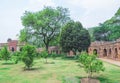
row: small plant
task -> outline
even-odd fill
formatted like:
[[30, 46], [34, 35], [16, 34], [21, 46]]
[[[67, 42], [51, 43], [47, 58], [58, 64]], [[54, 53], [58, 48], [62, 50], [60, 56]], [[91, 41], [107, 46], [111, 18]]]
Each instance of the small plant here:
[[47, 64], [48, 52], [44, 50], [44, 51], [41, 52], [41, 56], [44, 58], [45, 58]]
[[10, 53], [7, 48], [7, 46], [5, 46], [1, 49], [0, 54], [1, 58], [5, 60], [7, 63], [7, 60], [11, 59], [10, 58]]
[[29, 45], [25, 45], [22, 50], [22, 57], [21, 58], [24, 63], [26, 68], [29, 69], [32, 67], [32, 62], [33, 64], [34, 57], [36, 53], [36, 50], [34, 46]]
[[52, 53], [51, 56], [54, 60], [57, 56], [57, 54], [56, 53]]
[[21, 52], [15, 51], [17, 52], [12, 53], [11, 59], [14, 60], [15, 64], [19, 63], [17, 62], [21, 60]]
[[102, 61], [98, 60], [100, 59], [97, 59], [95, 54], [90, 55], [85, 52], [82, 52], [79, 58], [80, 63], [82, 64], [85, 70], [88, 74], [88, 78], [92, 77], [93, 73], [98, 73], [100, 71], [104, 71], [105, 67], [104, 69], [103, 65]]

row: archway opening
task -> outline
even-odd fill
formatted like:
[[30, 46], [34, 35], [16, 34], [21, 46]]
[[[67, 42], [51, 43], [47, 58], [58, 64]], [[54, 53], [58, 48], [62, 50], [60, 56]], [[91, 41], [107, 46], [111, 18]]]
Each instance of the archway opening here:
[[97, 49], [94, 49], [93, 52], [96, 56], [98, 54]]
[[105, 48], [103, 51], [103, 56], [106, 57], [107, 57], [107, 50]]
[[11, 50], [13, 53], [15, 50], [13, 46]]
[[111, 49], [109, 49], [109, 55], [107, 56], [111, 57]]
[[115, 50], [115, 58], [118, 58], [118, 51], [116, 47]]

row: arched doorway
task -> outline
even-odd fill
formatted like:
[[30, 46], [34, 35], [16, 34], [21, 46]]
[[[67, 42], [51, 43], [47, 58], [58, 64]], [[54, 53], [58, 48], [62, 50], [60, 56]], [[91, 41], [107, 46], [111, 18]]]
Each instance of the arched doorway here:
[[103, 51], [103, 57], [107, 57], [107, 50], [105, 48]]
[[115, 50], [115, 58], [118, 58], [118, 51], [116, 47]]
[[98, 54], [97, 49], [94, 49], [93, 52], [96, 56]]
[[111, 47], [109, 50], [109, 55], [107, 56], [111, 57]]
[[11, 51], [14, 52], [14, 47], [12, 47]]

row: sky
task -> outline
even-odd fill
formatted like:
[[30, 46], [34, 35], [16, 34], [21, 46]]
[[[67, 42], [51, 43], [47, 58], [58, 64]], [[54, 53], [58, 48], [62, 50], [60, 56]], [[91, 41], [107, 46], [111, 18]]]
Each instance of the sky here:
[[9, 38], [14, 39], [12, 40], [18, 39], [18, 35], [20, 30], [24, 28], [24, 26], [22, 26], [21, 20], [21, 16], [23, 16], [25, 11], [29, 11], [34, 12], [42, 10], [44, 7], [45, 6], [50, 6], [54, 7], [61, 6], [64, 8], [68, 8], [70, 12], [70, 16], [73, 20], [78, 21], [80, 21], [85, 28], [88, 28], [96, 26], [100, 23], [102, 23], [108, 19], [110, 19], [116, 12], [120, 6], [120, 0], [1, 0], [0, 3], [0, 11], [1, 9], [0, 16], [0, 43], [7, 42], [8, 37]]

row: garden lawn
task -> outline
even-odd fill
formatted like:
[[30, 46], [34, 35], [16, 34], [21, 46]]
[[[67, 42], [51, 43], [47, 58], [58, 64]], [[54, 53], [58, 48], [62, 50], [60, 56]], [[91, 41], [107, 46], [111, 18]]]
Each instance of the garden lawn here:
[[[0, 83], [80, 83], [80, 79], [83, 77], [86, 77], [87, 75], [83, 68], [79, 66], [79, 63], [75, 60], [71, 60], [58, 58], [54, 60], [54, 59], [49, 58], [48, 60], [48, 64], [45, 64], [45, 60], [43, 59], [36, 59], [34, 62], [33, 69], [31, 70], [24, 70], [24, 64], [21, 62], [20, 62], [17, 64], [12, 64], [12, 62], [11, 61], [7, 62], [10, 64], [4, 64], [3, 65], [4, 61], [0, 61]], [[98, 78], [98, 74], [95, 74], [95, 75], [101, 82], [102, 83], [120, 83], [120, 67], [118, 67], [114, 65], [109, 64], [104, 62], [105, 70], [104, 72], [100, 72]]]

